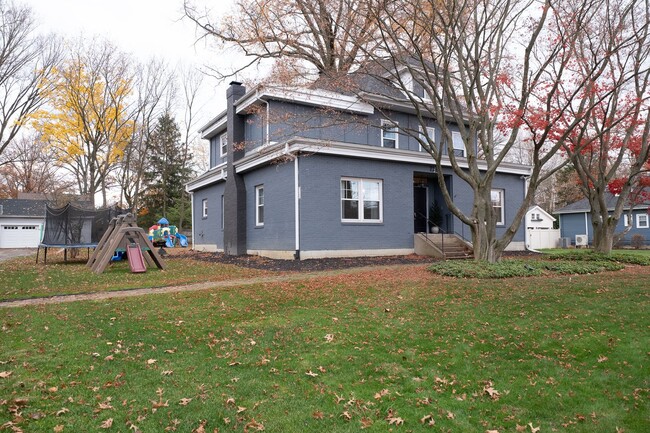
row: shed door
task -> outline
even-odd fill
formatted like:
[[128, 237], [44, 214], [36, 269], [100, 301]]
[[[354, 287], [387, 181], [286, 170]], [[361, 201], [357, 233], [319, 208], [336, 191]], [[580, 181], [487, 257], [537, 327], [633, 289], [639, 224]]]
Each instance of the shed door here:
[[17, 224], [19, 225], [4, 225], [0, 226], [0, 248], [37, 248], [40, 241], [41, 229], [40, 224], [26, 225]]

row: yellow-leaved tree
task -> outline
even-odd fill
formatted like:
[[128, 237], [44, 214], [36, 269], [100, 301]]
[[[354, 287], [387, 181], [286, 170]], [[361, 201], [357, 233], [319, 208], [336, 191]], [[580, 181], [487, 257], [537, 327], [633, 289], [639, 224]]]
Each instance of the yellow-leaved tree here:
[[73, 45], [66, 60], [53, 74], [47, 105], [32, 115], [34, 127], [42, 133], [43, 139], [47, 141], [64, 167], [75, 177], [79, 193], [87, 195], [94, 205], [96, 193], [101, 191], [104, 205], [106, 205], [106, 192], [111, 183], [111, 175], [116, 169], [133, 137], [135, 109], [132, 100], [134, 74], [131, 59], [109, 43], [93, 41], [88, 47], [81, 42]]

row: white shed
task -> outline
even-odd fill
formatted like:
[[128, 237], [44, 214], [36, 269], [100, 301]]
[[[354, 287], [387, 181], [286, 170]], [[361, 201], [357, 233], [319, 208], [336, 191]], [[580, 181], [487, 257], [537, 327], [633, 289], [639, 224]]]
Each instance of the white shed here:
[[556, 219], [538, 205], [534, 205], [527, 210], [525, 223], [526, 231], [526, 247], [533, 250], [549, 248], [556, 248], [559, 246], [560, 230], [552, 228]]

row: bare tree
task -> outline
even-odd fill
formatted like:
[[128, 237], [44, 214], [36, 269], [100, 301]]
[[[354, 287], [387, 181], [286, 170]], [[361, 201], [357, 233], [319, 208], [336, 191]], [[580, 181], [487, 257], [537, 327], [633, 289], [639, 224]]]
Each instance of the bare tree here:
[[[593, 246], [598, 251], [606, 253], [611, 252], [618, 223], [626, 207], [633, 208], [639, 201], [644, 202], [650, 198], [650, 33], [648, 18], [650, 14], [650, 5], [644, 1], [606, 0], [604, 6], [594, 11], [590, 19], [583, 28], [575, 45], [576, 57], [573, 64], [574, 76], [591, 80], [587, 89], [582, 96], [594, 108], [582, 121], [564, 147], [574, 166], [579, 180], [578, 184], [590, 203], [593, 232]], [[603, 73], [593, 79], [588, 71], [603, 66]], [[570, 117], [580, 116], [575, 108]], [[609, 199], [613, 193], [615, 197], [613, 204]], [[558, 127], [563, 128], [564, 120]]]
[[[548, 170], [547, 165], [596, 107], [596, 101], [583, 97], [590, 86], [603, 72], [614, 57], [608, 55], [599, 63], [586, 68], [577, 80], [572, 68], [576, 55], [575, 47], [583, 29], [601, 7], [600, 3], [587, 0], [570, 2], [547, 0], [540, 4], [532, 0], [465, 0], [440, 3], [433, 0], [411, 0], [405, 1], [377, 0], [373, 8], [382, 38], [382, 49], [366, 54], [375, 62], [363, 73], [400, 89], [399, 95], [392, 98], [393, 103], [407, 103], [416, 114], [420, 128], [425, 128], [431, 119], [440, 126], [442, 138], [440, 142], [419, 133], [419, 128], [401, 128], [403, 132], [416, 138], [432, 156], [437, 166], [438, 183], [450, 211], [471, 229], [475, 258], [491, 261], [498, 260], [518, 229], [539, 184], [563, 165]], [[492, 202], [493, 181], [511, 153], [522, 140], [530, 142], [531, 169], [525, 198], [504, 232], [497, 234], [496, 225], [499, 215]], [[470, 211], [458, 208], [444, 180], [445, 165], [473, 190], [473, 205]], [[455, 155], [451, 124], [459, 129], [464, 146], [463, 158]], [[381, 103], [381, 98], [366, 91], [359, 95], [376, 104]], [[612, 52], [623, 49], [625, 42], [611, 46]]]
[[370, 13], [370, 2], [366, 0], [239, 0], [235, 2], [235, 12], [216, 23], [210, 16], [210, 11], [197, 7], [192, 0], [184, 0], [185, 16], [194, 22], [206, 37], [213, 38], [225, 46], [234, 46], [250, 60], [245, 66], [229, 73], [213, 70], [221, 78], [233, 75], [267, 58], [278, 61], [283, 65], [278, 68], [286, 72], [282, 80], [288, 81], [288, 76], [301, 78], [314, 73], [331, 75], [344, 74], [353, 69], [363, 57], [364, 51], [371, 51], [376, 43], [376, 24]]
[[29, 8], [15, 5], [5, 0], [0, 0], [0, 155], [4, 152], [11, 141], [15, 138], [30, 114], [41, 106], [48, 91], [47, 80], [60, 59], [61, 51], [58, 39], [53, 36], [41, 37], [34, 35], [35, 27], [32, 13]]
[[66, 178], [56, 160], [53, 150], [49, 148], [47, 144], [43, 142], [37, 134], [29, 134], [15, 140], [8, 146], [2, 156], [3, 164], [0, 164], [0, 197], [16, 198], [19, 192], [40, 193], [56, 196], [70, 189], [72, 182]]
[[127, 207], [135, 211], [139, 210], [144, 174], [147, 169], [147, 160], [151, 142], [150, 137], [158, 118], [169, 108], [174, 91], [174, 81], [175, 75], [164, 61], [157, 59], [152, 59], [145, 65], [138, 66], [134, 85], [135, 101], [133, 105], [135, 112], [133, 116], [135, 126], [129, 145], [125, 147], [124, 154], [116, 176], [121, 190], [120, 203], [125, 203]]

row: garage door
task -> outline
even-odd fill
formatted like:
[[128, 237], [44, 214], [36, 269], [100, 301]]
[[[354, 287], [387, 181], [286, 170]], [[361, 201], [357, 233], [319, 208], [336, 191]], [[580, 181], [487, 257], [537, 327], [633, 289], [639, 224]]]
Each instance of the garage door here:
[[34, 225], [4, 225], [0, 226], [0, 248], [33, 248], [37, 247], [40, 241], [41, 227], [38, 223]]

